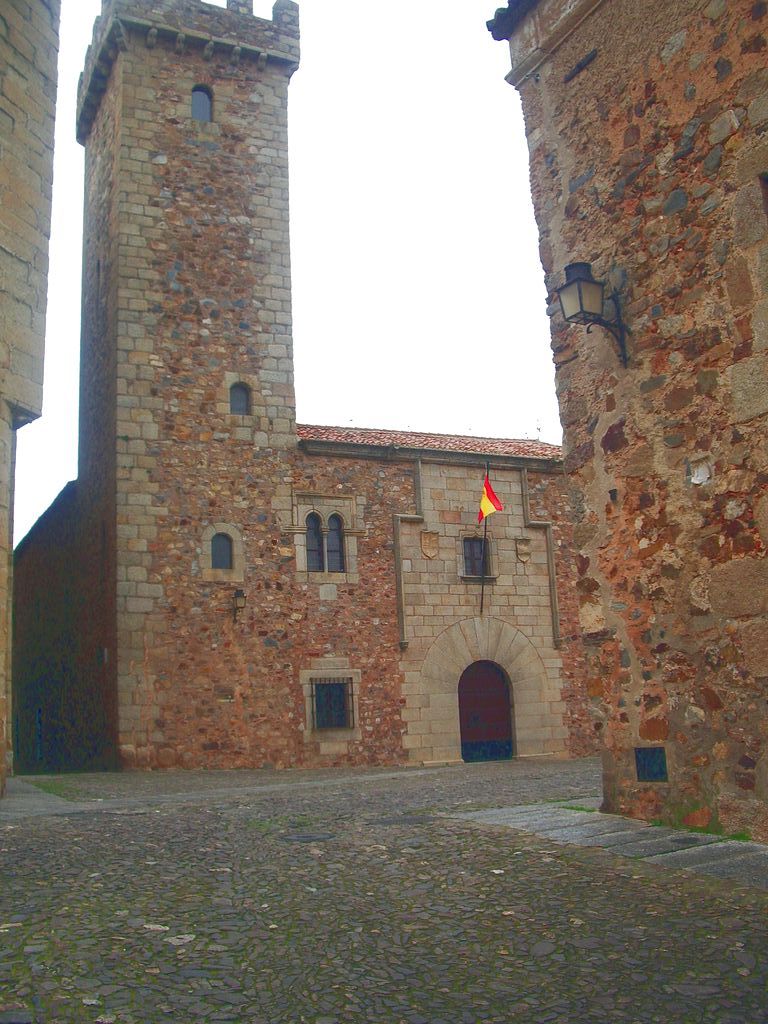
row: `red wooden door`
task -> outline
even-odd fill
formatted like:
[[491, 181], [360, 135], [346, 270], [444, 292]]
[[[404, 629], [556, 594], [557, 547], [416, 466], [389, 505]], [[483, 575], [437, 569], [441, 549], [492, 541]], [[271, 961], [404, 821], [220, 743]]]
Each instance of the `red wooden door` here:
[[496, 760], [510, 758], [513, 752], [510, 693], [505, 673], [492, 661], [478, 661], [469, 666], [461, 676], [458, 689], [462, 758], [466, 761]]

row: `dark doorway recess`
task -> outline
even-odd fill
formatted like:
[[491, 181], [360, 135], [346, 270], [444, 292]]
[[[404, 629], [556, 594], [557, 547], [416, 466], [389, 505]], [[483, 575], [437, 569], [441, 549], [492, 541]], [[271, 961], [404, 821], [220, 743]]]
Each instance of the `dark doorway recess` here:
[[469, 762], [510, 759], [513, 753], [512, 723], [510, 689], [506, 675], [498, 665], [490, 661], [479, 661], [470, 665], [461, 675], [458, 690], [462, 759]]

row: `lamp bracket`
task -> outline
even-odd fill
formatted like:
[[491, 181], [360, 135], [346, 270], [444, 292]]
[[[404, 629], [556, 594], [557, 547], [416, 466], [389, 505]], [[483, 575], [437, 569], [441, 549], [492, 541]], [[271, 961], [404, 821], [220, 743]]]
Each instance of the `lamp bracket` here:
[[629, 357], [626, 344], [626, 340], [629, 329], [624, 323], [621, 316], [620, 303], [618, 291], [614, 290], [608, 297], [612, 300], [615, 310], [615, 320], [611, 321], [596, 315], [591, 315], [587, 327], [587, 333], [590, 333], [592, 325], [597, 325], [608, 331], [614, 337], [624, 368], [628, 366]]

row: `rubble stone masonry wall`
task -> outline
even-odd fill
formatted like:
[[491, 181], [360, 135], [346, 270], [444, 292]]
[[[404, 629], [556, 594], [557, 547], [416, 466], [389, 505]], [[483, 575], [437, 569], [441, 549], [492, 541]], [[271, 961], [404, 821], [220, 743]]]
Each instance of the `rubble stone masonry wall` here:
[[[68, 746], [70, 767], [115, 762], [132, 768], [302, 766], [448, 761], [461, 758], [457, 687], [463, 671], [474, 661], [495, 661], [506, 672], [512, 695], [515, 751], [520, 754], [580, 754], [594, 750], [596, 719], [587, 692], [576, 615], [571, 498], [557, 447], [542, 444], [296, 426], [294, 406], [288, 218], [287, 87], [298, 58], [298, 13], [294, 3], [278, 0], [270, 22], [253, 17], [245, 0], [231, 0], [226, 11], [188, 0], [109, 0], [97, 22], [80, 93], [78, 133], [86, 148], [86, 205], [80, 475], [36, 526], [18, 556], [19, 596], [25, 607], [17, 631], [27, 767], [47, 766]], [[481, 618], [479, 580], [465, 578], [463, 537], [475, 537], [486, 443], [505, 510], [490, 521], [493, 569]], [[344, 566], [311, 566], [307, 516], [343, 523]], [[318, 723], [315, 687], [330, 684], [347, 699], [346, 718]], [[205, 89], [213, 107], [210, 121], [191, 116], [194, 89]], [[231, 540], [232, 564], [223, 568], [211, 554], [217, 533]], [[29, 610], [53, 600], [50, 629]], [[231, 386], [245, 386], [249, 401], [232, 412]], [[60, 709], [66, 704], [70, 728], [62, 733]]]
[[[590, 692], [604, 698], [605, 806], [614, 811], [768, 838], [768, 443], [768, 6], [761, 0], [612, 0], [577, 3], [543, 0], [513, 28], [511, 79], [523, 96], [542, 261], [551, 295], [570, 261], [589, 260], [596, 275], [618, 288], [629, 328], [629, 367], [623, 368], [608, 332], [566, 326], [554, 309], [552, 325], [559, 400], [565, 435], [565, 464], [576, 492], [580, 615]], [[638, 781], [634, 748], [664, 747], [670, 781]]]
[[2, 381], [0, 388], [0, 796], [4, 787], [7, 760], [11, 761], [10, 736], [5, 727], [13, 715], [9, 705], [9, 640], [11, 583], [14, 429], [40, 415], [42, 403], [43, 367], [53, 156], [60, 0], [8, 0], [0, 10], [0, 373]]
[[[296, 5], [277, 0], [274, 23], [196, 3], [124, 3], [114, 0], [97, 23], [79, 98], [78, 130], [93, 170], [87, 197], [102, 274], [91, 264], [85, 302], [105, 327], [91, 333], [103, 352], [84, 358], [82, 388], [97, 411], [93, 426], [84, 423], [83, 467], [93, 466], [82, 521], [95, 523], [106, 508], [107, 550], [114, 550], [117, 703], [122, 754], [127, 763], [144, 761], [149, 736], [159, 732], [150, 694], [158, 683], [154, 661], [175, 608], [172, 566], [191, 571], [183, 556], [190, 542], [189, 525], [215, 517], [236, 520], [249, 494], [232, 486], [242, 481], [243, 460], [270, 480], [281, 475], [273, 448], [295, 445], [290, 326], [286, 89], [299, 52]], [[239, 379], [251, 389], [253, 404], [248, 417], [229, 416], [229, 385]], [[192, 89], [202, 86], [210, 91], [214, 115], [209, 122], [191, 117]], [[95, 301], [100, 278], [108, 294]]]

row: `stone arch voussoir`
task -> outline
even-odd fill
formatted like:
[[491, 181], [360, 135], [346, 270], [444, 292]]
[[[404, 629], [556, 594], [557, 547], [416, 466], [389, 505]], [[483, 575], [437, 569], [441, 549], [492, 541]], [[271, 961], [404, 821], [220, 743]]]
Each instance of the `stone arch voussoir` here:
[[[420, 673], [424, 760], [447, 760], [460, 758], [460, 739], [457, 692], [459, 679], [466, 668], [475, 661], [488, 660], [502, 668], [510, 681], [514, 714], [516, 752], [522, 755], [544, 754], [562, 750], [563, 714], [559, 699], [551, 700], [551, 687], [543, 660], [534, 643], [510, 622], [494, 617], [469, 617], [449, 626], [436, 638], [426, 653]], [[418, 757], [418, 747], [412, 746], [413, 751]]]

